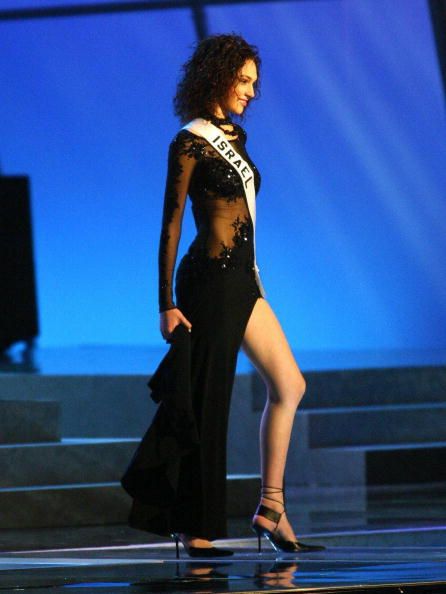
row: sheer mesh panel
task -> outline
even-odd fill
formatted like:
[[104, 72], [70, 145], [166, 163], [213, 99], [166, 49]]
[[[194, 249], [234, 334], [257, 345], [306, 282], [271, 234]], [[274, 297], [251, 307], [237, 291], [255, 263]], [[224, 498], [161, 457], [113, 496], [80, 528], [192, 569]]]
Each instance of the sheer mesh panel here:
[[[188, 250], [188, 255], [204, 270], [206, 262], [220, 265], [222, 269], [235, 267], [245, 259], [239, 257], [247, 250], [252, 251], [252, 224], [241, 179], [236, 170], [204, 139], [183, 128], [176, 135], [169, 145], [168, 163], [159, 251], [159, 312], [175, 307], [172, 283], [187, 194], [190, 196], [197, 234]], [[221, 128], [225, 133], [227, 139], [235, 149], [251, 166], [254, 171], [256, 194], [260, 186], [260, 174], [245, 151], [246, 133], [238, 124], [230, 124]]]

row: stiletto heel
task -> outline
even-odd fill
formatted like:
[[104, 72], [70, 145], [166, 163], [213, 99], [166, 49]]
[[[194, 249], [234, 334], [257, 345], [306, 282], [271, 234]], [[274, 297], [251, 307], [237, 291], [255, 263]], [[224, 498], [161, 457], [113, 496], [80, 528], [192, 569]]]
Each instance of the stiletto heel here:
[[176, 547], [176, 558], [179, 559], [179, 545], [180, 539], [187, 554], [191, 557], [203, 557], [207, 558], [228, 556], [233, 555], [233, 551], [216, 547], [196, 547], [189, 545], [185, 544], [180, 538], [178, 533], [172, 533], [171, 536], [175, 541]]
[[179, 538], [177, 534], [176, 533], [172, 533], [171, 536], [175, 541], [176, 549], [176, 559], [179, 559]]
[[258, 542], [258, 553], [261, 553], [261, 536], [258, 532], [257, 534]]
[[261, 491], [261, 498], [268, 499], [280, 503], [283, 507], [283, 511], [279, 512], [262, 504], [258, 505], [255, 515], [263, 517], [277, 524], [272, 531], [260, 525], [253, 521], [251, 525], [252, 530], [257, 534], [258, 540], [258, 552], [261, 553], [261, 536], [266, 537], [276, 551], [289, 552], [312, 552], [325, 550], [325, 547], [321, 545], [311, 545], [303, 543], [297, 540], [293, 541], [286, 540], [274, 534], [282, 516], [286, 510], [284, 502], [280, 501], [269, 496], [271, 494], [284, 492], [284, 488], [266, 486], [262, 486]]

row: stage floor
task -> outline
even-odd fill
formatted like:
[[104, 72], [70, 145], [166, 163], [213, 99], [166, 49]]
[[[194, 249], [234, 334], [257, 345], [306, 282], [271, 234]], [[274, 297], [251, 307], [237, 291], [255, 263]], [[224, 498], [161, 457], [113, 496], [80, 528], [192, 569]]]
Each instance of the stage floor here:
[[288, 489], [289, 516], [293, 526], [299, 527], [299, 538], [303, 541], [326, 544], [327, 550], [317, 553], [292, 555], [275, 553], [266, 540], [261, 555], [256, 551], [256, 539], [251, 537], [248, 518], [230, 519], [228, 533], [239, 537], [215, 543], [235, 550], [235, 556], [211, 561], [188, 558], [180, 545], [180, 560], [176, 561], [174, 544], [162, 538], [121, 525], [89, 526], [66, 528], [0, 531], [0, 592], [27, 591], [31, 593], [61, 594], [70, 592], [115, 594], [129, 592], [160, 593], [202, 593], [317, 592], [321, 593], [373, 591], [400, 594], [415, 592], [438, 594], [446, 592], [446, 484], [413, 485], [359, 489]]
[[120, 592], [171, 593], [275, 592], [287, 590], [293, 592], [356, 592], [372, 589], [381, 592], [443, 592], [446, 587], [446, 547], [353, 547], [329, 546], [325, 552], [295, 555], [283, 554], [277, 555], [269, 548], [258, 555], [253, 539], [219, 541], [236, 551], [230, 562], [225, 558], [208, 561], [188, 558], [183, 554], [178, 562], [174, 557], [174, 547], [170, 545], [132, 545], [117, 547], [85, 548], [3, 553], [0, 559], [0, 590], [41, 592], [57, 594], [72, 592]]
[[[229, 532], [233, 538], [223, 543], [236, 551], [234, 557], [218, 559], [212, 562], [188, 558], [183, 551], [180, 560], [176, 561], [173, 543], [120, 525], [89, 526], [46, 529], [0, 530], [0, 593], [24, 591], [34, 594], [59, 594], [72, 592], [117, 594], [122, 592], [210, 594], [214, 593], [307, 592], [360, 592], [370, 590], [395, 594], [422, 592], [429, 594], [446, 594], [446, 483], [439, 483], [367, 487], [287, 488], [287, 506], [289, 518], [302, 540], [326, 545], [328, 549], [319, 553], [277, 556], [266, 541], [263, 553], [258, 554], [249, 527], [249, 517], [230, 521]], [[162, 348], [93, 346], [38, 350], [23, 359], [13, 353], [0, 362], [0, 371], [8, 381], [10, 375], [67, 375], [74, 381], [85, 375], [148, 375], [153, 371], [167, 348]], [[442, 366], [446, 358], [444, 352], [392, 352], [294, 353], [303, 370], [341, 369], [419, 365]], [[250, 373], [253, 367], [241, 352], [237, 373]], [[73, 399], [70, 394], [63, 406], [76, 418], [69, 405]], [[18, 382], [19, 395], [28, 394]], [[95, 401], [101, 407], [96, 386]]]

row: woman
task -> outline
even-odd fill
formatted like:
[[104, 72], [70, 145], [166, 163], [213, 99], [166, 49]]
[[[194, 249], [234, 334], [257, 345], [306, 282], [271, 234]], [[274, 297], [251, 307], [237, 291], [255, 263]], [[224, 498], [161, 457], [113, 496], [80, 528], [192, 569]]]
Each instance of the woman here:
[[[266, 536], [277, 550], [294, 551], [323, 549], [298, 542], [285, 514], [283, 483], [286, 458], [295, 411], [305, 391], [305, 382], [278, 321], [265, 297], [255, 258], [255, 205], [253, 198], [260, 188], [260, 174], [245, 150], [246, 132], [230, 115], [243, 117], [258, 88], [261, 62], [256, 48], [237, 35], [212, 35], [199, 42], [191, 58], [185, 63], [174, 101], [175, 111], [185, 125], [170, 143], [159, 252], [159, 305], [161, 334], [172, 347], [149, 383], [162, 403], [123, 480], [123, 485], [134, 498], [129, 522], [131, 526], [159, 534], [174, 536], [178, 548], [179, 539], [190, 556], [212, 556], [233, 554], [229, 550], [213, 547], [211, 540], [226, 537], [226, 438], [230, 399], [235, 375], [237, 354], [241, 346], [261, 375], [268, 389], [268, 398], [262, 418], [260, 433], [262, 487], [260, 502], [252, 520], [260, 551], [261, 535]], [[179, 264], [175, 278], [176, 303], [173, 298], [172, 282], [186, 198], [189, 193], [197, 234]], [[190, 410], [183, 392], [190, 395]]]

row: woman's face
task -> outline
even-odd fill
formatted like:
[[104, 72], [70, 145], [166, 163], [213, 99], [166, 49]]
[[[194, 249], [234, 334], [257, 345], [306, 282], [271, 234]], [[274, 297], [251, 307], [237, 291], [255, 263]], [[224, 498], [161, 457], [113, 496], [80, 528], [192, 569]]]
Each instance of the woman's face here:
[[224, 102], [223, 109], [238, 114], [242, 113], [250, 101], [255, 95], [254, 85], [257, 80], [257, 70], [255, 62], [252, 60], [247, 60], [239, 71], [235, 82], [230, 88]]

